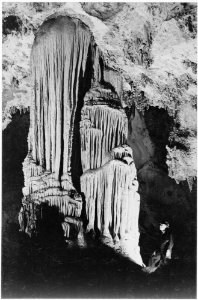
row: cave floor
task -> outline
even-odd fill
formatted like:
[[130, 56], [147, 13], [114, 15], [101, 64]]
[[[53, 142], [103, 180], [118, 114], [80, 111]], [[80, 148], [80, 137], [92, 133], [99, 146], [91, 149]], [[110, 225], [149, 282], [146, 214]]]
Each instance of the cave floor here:
[[2, 297], [5, 298], [196, 298], [196, 263], [192, 261], [173, 260], [170, 264], [150, 275], [143, 273], [139, 267], [125, 258], [121, 257], [110, 248], [100, 244], [92, 244], [88, 249], [80, 249], [76, 247], [68, 247], [65, 242], [55, 243], [44, 243], [37, 240], [32, 240], [24, 234], [19, 232], [16, 223], [10, 223], [4, 231], [2, 243]]

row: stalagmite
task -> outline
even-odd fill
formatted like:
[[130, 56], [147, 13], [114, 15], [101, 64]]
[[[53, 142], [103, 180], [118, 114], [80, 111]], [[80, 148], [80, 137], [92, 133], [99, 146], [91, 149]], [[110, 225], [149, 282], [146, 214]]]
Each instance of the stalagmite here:
[[[33, 159], [40, 165], [46, 167], [46, 169], [54, 173], [58, 180], [61, 172], [61, 158], [63, 161], [63, 174], [67, 174], [70, 169], [70, 164], [72, 137], [76, 107], [77, 107], [80, 72], [84, 75], [86, 62], [90, 40], [90, 32], [81, 26], [79, 21], [64, 17], [60, 18], [56, 21], [47, 21], [40, 30], [42, 32], [37, 35], [33, 48], [31, 59], [33, 78], [35, 85], [35, 96], [32, 100], [32, 114], [31, 125], [33, 134], [31, 136], [31, 146]], [[46, 33], [43, 36], [42, 31]]]
[[[23, 163], [24, 181], [22, 208], [19, 214], [20, 229], [31, 235], [37, 232], [37, 219], [42, 219], [45, 205], [58, 209], [58, 213], [63, 217], [62, 227], [65, 238], [79, 238], [79, 245], [83, 245], [82, 206], [82, 196], [85, 196], [85, 216], [88, 222], [87, 231], [97, 229], [102, 236], [115, 241], [117, 246], [123, 248], [136, 263], [142, 265], [138, 244], [139, 240], [138, 218], [140, 200], [132, 149], [127, 145], [128, 127], [128, 120], [122, 105], [122, 79], [118, 72], [110, 69], [102, 62], [102, 53], [96, 44], [90, 31], [82, 22], [74, 18], [60, 16], [46, 21], [41, 27], [36, 36], [31, 55], [32, 77], [34, 85], [34, 92], [31, 100], [30, 121], [30, 128], [28, 138], [28, 153]], [[130, 246], [128, 251], [125, 241], [130, 241]]]
[[[98, 227], [102, 234], [110, 236], [110, 231], [113, 237], [118, 237], [118, 233], [121, 238], [124, 238], [131, 234], [135, 235], [138, 231], [138, 226], [137, 217], [134, 218], [133, 211], [135, 212], [137, 204], [139, 200], [139, 196], [137, 193], [134, 183], [135, 179], [133, 176], [134, 163], [129, 166], [119, 160], [112, 160], [103, 166], [93, 171], [88, 171], [83, 174], [81, 178], [81, 185], [82, 191], [85, 195], [86, 203], [86, 210], [89, 222], [88, 227], [89, 230], [95, 228], [95, 221]], [[95, 207], [97, 207], [97, 213], [95, 217]]]
[[[81, 113], [80, 132], [81, 130], [81, 157], [83, 173], [81, 177], [81, 191], [85, 196], [86, 207], [85, 207], [88, 224], [87, 231], [93, 230], [97, 229], [104, 238], [105, 241], [113, 239], [115, 243], [121, 245], [123, 252], [139, 265], [144, 266], [139, 251], [139, 233], [138, 222], [140, 201], [140, 197], [138, 193], [138, 184], [132, 150], [126, 143], [128, 132], [128, 122], [125, 114], [118, 102], [108, 91], [104, 92], [103, 88], [96, 87], [90, 90], [85, 96], [85, 103]], [[115, 248], [119, 247], [108, 242], [108, 244]]]
[[[31, 100], [30, 123], [30, 127], [28, 139], [28, 144], [29, 152], [23, 164], [24, 180], [25, 185], [23, 189], [24, 198], [23, 202], [28, 212], [30, 203], [48, 203], [49, 206], [55, 206], [59, 208], [59, 213], [73, 218], [75, 224], [75, 218], [81, 217], [82, 203], [82, 197], [77, 193], [72, 181], [71, 172], [72, 147], [76, 112], [79, 99], [79, 82], [84, 80], [88, 56], [88, 50], [92, 43], [91, 34], [87, 27], [79, 20], [68, 17], [59, 17], [55, 19], [50, 19], [43, 24], [37, 34], [34, 43], [31, 56], [32, 78], [34, 85], [34, 92]], [[67, 238], [69, 237], [70, 225], [64, 221], [63, 226]], [[96, 46], [92, 52], [93, 61], [98, 54]], [[75, 229], [80, 229], [77, 225]]]

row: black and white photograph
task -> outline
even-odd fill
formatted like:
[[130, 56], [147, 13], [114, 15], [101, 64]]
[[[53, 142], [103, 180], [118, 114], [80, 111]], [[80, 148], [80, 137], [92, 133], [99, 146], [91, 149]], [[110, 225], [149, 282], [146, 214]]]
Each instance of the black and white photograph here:
[[1, 241], [1, 299], [197, 299], [197, 2], [113, 2], [39, 2], [6, 2], [1, 2], [2, 32], [2, 166]]

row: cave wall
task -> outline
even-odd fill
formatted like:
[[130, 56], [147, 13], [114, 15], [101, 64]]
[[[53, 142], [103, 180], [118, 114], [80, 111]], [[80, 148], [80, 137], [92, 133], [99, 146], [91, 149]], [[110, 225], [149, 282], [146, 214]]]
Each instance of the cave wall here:
[[[121, 83], [123, 92], [122, 99], [123, 103], [130, 106], [133, 102], [142, 113], [149, 106], [167, 110], [169, 117], [173, 117], [174, 123], [173, 129], [169, 134], [169, 139], [174, 139], [178, 143], [166, 144], [168, 153], [166, 161], [168, 168], [169, 176], [179, 182], [187, 179], [191, 183], [196, 175], [196, 121], [196, 21], [197, 15], [195, 3], [160, 3], [156, 4], [150, 3], [61, 3], [48, 3], [44, 4], [28, 3], [23, 4], [3, 3], [3, 14], [4, 28], [6, 32], [6, 18], [14, 17], [17, 25], [10, 29], [3, 35], [3, 95], [4, 121], [5, 127], [11, 118], [11, 110], [13, 106], [20, 108], [30, 106], [31, 91], [30, 66], [29, 61], [31, 48], [35, 32], [47, 17], [52, 14], [56, 16], [65, 14], [81, 19], [91, 30], [104, 56], [104, 60], [110, 68], [118, 70], [122, 75], [123, 79], [117, 86]], [[188, 146], [184, 150], [181, 145]]]
[[153, 143], [148, 130], [146, 126], [144, 115], [135, 108], [134, 113], [129, 114], [129, 132], [127, 142], [132, 148], [133, 150], [134, 159], [137, 169], [140, 169], [146, 163], [151, 160], [155, 157], [155, 144]]
[[[101, 82], [116, 92], [124, 109], [132, 109], [133, 113], [129, 115], [129, 133], [127, 141], [134, 151], [134, 159], [138, 172], [138, 177], [140, 181], [140, 195], [145, 206], [152, 200], [156, 207], [160, 204], [167, 206], [167, 217], [174, 206], [194, 210], [189, 201], [193, 202], [196, 196], [193, 192], [195, 188], [196, 166], [196, 155], [197, 151], [196, 142], [196, 68], [197, 64], [196, 51], [196, 21], [197, 15], [195, 2], [191, 4], [175, 3], [109, 3], [105, 4], [99, 3], [43, 3], [42, 5], [29, 3], [20, 4], [4, 3], [3, 12], [5, 34], [3, 36], [3, 127], [7, 127], [16, 108], [22, 110], [30, 106], [32, 82], [30, 75], [30, 53], [35, 33], [44, 20], [52, 14], [56, 17], [61, 14], [79, 18], [88, 26], [103, 54], [103, 67], [109, 66], [102, 76]], [[7, 16], [17, 16], [18, 24], [10, 29], [6, 27], [6, 20]], [[80, 151], [72, 153], [72, 164], [79, 163]], [[77, 191], [79, 188], [82, 171], [79, 167], [77, 178], [72, 178], [76, 183]], [[154, 212], [153, 222], [148, 211], [147, 216], [150, 223], [154, 222], [157, 226], [159, 219], [158, 215]], [[143, 196], [141, 192], [145, 187], [146, 192]], [[77, 145], [80, 138], [75, 135]], [[176, 223], [181, 224], [179, 215]], [[115, 70], [120, 74], [115, 76]], [[81, 110], [83, 103], [77, 109]], [[80, 128], [74, 128], [78, 133]], [[79, 113], [77, 118], [81, 118]]]

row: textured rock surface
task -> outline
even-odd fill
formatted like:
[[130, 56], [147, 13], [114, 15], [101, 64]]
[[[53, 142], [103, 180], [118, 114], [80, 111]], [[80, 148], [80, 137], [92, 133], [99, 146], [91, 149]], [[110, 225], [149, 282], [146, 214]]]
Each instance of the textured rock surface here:
[[[21, 228], [31, 235], [36, 229], [37, 218], [42, 218], [42, 213], [35, 214], [35, 204], [38, 207], [42, 202], [46, 202], [51, 206], [57, 206], [63, 218], [62, 226], [66, 237], [70, 237], [70, 226], [77, 224], [77, 229], [80, 229], [81, 222], [75, 218], [80, 218], [82, 207], [82, 200], [74, 188], [71, 177], [71, 163], [74, 121], [79, 100], [79, 80], [84, 81], [85, 70], [90, 42], [91, 37], [89, 31], [76, 19], [72, 20], [67, 17], [61, 17], [56, 20], [50, 20], [44, 23], [40, 29], [35, 39], [31, 57], [32, 77], [34, 84], [34, 93], [31, 101], [30, 122], [30, 128], [28, 140], [28, 148], [29, 152], [23, 164], [25, 183], [23, 190], [23, 207], [19, 215], [19, 221], [21, 224]], [[24, 229], [24, 223], [27, 223]]]
[[[23, 164], [24, 182], [22, 207], [19, 213], [20, 228], [31, 236], [39, 233], [38, 224], [43, 218], [43, 208], [45, 204], [57, 209], [62, 219], [62, 229], [66, 238], [83, 237], [83, 230], [81, 217], [88, 220], [87, 231], [98, 231], [106, 244], [108, 238], [116, 242], [123, 253], [142, 266], [143, 264], [139, 251], [139, 227], [138, 223], [140, 202], [136, 169], [133, 159], [132, 149], [126, 145], [128, 134], [128, 118], [123, 108], [122, 95], [122, 86], [123, 80], [117, 71], [111, 69], [106, 65], [101, 51], [96, 44], [90, 31], [82, 22], [77, 19], [66, 16], [61, 16], [54, 18], [50, 18], [39, 28], [34, 41], [31, 56], [31, 63], [33, 87], [33, 94], [31, 98], [30, 119], [30, 127], [28, 139], [28, 154]], [[85, 197], [85, 215], [82, 214], [83, 202], [81, 197]]]
[[[138, 225], [140, 202], [140, 197], [138, 193], [138, 185], [136, 168], [133, 159], [132, 149], [125, 144], [127, 140], [128, 132], [128, 121], [126, 115], [119, 105], [112, 101], [111, 93], [102, 89], [99, 94], [100, 88], [97, 88], [97, 94], [95, 89], [91, 89], [85, 97], [85, 103], [81, 112], [82, 116], [80, 124], [81, 138], [81, 155], [83, 174], [81, 177], [81, 191], [85, 196], [86, 207], [85, 207], [88, 223], [86, 231], [99, 232], [105, 242], [108, 240], [108, 244], [116, 249], [119, 247], [122, 254], [126, 255], [142, 267], [143, 263], [139, 251], [139, 223]], [[109, 107], [112, 103], [115, 107]]]
[[[130, 108], [133, 102], [140, 111], [152, 106], [164, 108], [174, 120], [173, 129], [169, 134], [167, 145], [167, 164], [170, 176], [178, 181], [188, 179], [190, 183], [196, 175], [195, 163], [196, 155], [196, 72], [196, 25], [197, 19], [195, 3], [85, 3], [27, 3], [23, 4], [15, 3], [3, 3], [3, 18], [6, 26], [6, 18], [11, 15], [17, 16], [19, 25], [3, 30], [6, 34], [3, 39], [3, 100], [5, 127], [10, 118], [10, 107], [29, 107], [31, 81], [29, 77], [30, 71], [29, 65], [30, 49], [33, 42], [33, 34], [46, 18], [52, 14], [58, 15], [65, 14], [78, 17], [89, 26], [99, 46], [103, 52], [105, 61], [114, 69], [118, 69], [123, 78], [123, 100]], [[150, 158], [152, 150], [150, 149], [144, 157]], [[18, 31], [13, 33], [13, 29]]]
[[[185, 210], [191, 198], [185, 182], [186, 180], [190, 189], [194, 190], [196, 185], [195, 179], [196, 173], [196, 85], [197, 69], [196, 50], [197, 18], [196, 5], [192, 3], [71, 3], [3, 3], [3, 123], [4, 129], [11, 120], [13, 115], [18, 109], [22, 112], [29, 109], [33, 82], [30, 77], [30, 52], [33, 42], [34, 34], [46, 19], [53, 14], [55, 18], [61, 15], [66, 15], [79, 18], [87, 25], [102, 53], [102, 64], [93, 64], [94, 73], [93, 82], [100, 80], [104, 86], [99, 88], [95, 86], [91, 93], [86, 94], [85, 100], [88, 108], [91, 103], [105, 105], [103, 98], [108, 96], [110, 109], [120, 105], [125, 111], [129, 121], [127, 143], [132, 147], [139, 178], [144, 178], [140, 183], [140, 191], [145, 183], [151, 192], [152, 185], [161, 186], [160, 190], [165, 197], [165, 202], [175, 204], [184, 203]], [[175, 196], [171, 200], [166, 191], [166, 186], [171, 185], [170, 176], [178, 183], [182, 182], [180, 186], [173, 184]], [[69, 174], [69, 182], [74, 181], [79, 189], [82, 170], [78, 168], [78, 174]], [[72, 165], [80, 166], [80, 150], [72, 154]], [[152, 222], [152, 212], [148, 212], [149, 222], [157, 224], [159, 218], [155, 216]], [[163, 173], [162, 179], [166, 183], [162, 187], [158, 177], [158, 172]], [[185, 201], [176, 192], [182, 186]], [[150, 191], [144, 199], [144, 205], [148, 208], [149, 196]], [[79, 134], [75, 137], [74, 145], [78, 145], [80, 140]], [[95, 51], [96, 63], [101, 54], [100, 51]], [[73, 127], [74, 132], [79, 132], [80, 128]], [[155, 171], [156, 176], [153, 177], [153, 168], [160, 171]], [[75, 109], [80, 111], [83, 104]], [[146, 169], [148, 165], [154, 166], [150, 169]], [[40, 150], [38, 157], [43, 158]], [[101, 78], [101, 67], [104, 71]], [[78, 114], [78, 122], [81, 116]], [[60, 157], [57, 152], [56, 158]], [[156, 196], [160, 201], [161, 197]]]

